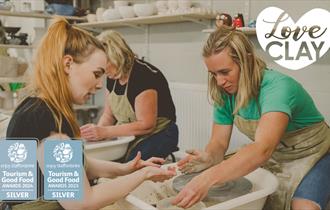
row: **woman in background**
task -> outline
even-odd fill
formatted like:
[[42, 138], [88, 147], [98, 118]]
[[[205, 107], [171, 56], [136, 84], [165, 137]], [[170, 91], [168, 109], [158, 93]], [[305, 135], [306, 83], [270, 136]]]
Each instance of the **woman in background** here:
[[[265, 209], [270, 210], [311, 210], [324, 209], [330, 197], [330, 152], [330, 130], [323, 117], [317, 109], [311, 97], [299, 83], [290, 77], [267, 68], [265, 63], [257, 57], [253, 45], [243, 33], [231, 27], [222, 26], [210, 35], [203, 49], [203, 57], [209, 73], [209, 93], [214, 103], [214, 120], [211, 138], [205, 151], [192, 150], [189, 155], [178, 163], [181, 170], [186, 173], [196, 172], [207, 169], [191, 180], [177, 196], [172, 203], [182, 207], [188, 207], [205, 197], [210, 187], [216, 183], [224, 183], [246, 175], [262, 165], [277, 175], [280, 182], [278, 190], [268, 198]], [[243, 133], [249, 137], [253, 142], [245, 146], [234, 155], [223, 161], [231, 135], [233, 124]]]
[[[43, 154], [43, 140], [48, 137], [61, 139], [81, 137], [80, 129], [74, 114], [73, 104], [83, 105], [98, 89], [102, 88], [102, 78], [106, 70], [108, 59], [103, 45], [94, 37], [85, 31], [69, 24], [64, 18], [58, 18], [49, 28], [37, 51], [33, 81], [30, 95], [22, 101], [16, 109], [8, 126], [7, 133], [7, 138], [38, 138], [38, 151]], [[35, 209], [39, 210], [64, 209], [98, 209], [109, 205], [125, 196], [145, 180], [162, 181], [175, 175], [174, 171], [159, 168], [159, 164], [163, 163], [164, 159], [154, 158], [147, 161], [142, 161], [140, 152], [130, 163], [122, 164], [85, 157], [83, 180], [83, 200], [76, 201], [64, 200], [53, 202], [48, 202], [40, 200], [17, 204], [6, 204], [15, 209]], [[100, 177], [117, 178], [108, 182], [91, 186], [88, 181]], [[42, 171], [44, 164], [43, 159], [37, 159]]]
[[114, 31], [105, 31], [98, 37], [104, 44], [107, 49], [107, 53], [110, 59], [107, 68], [107, 90], [104, 111], [97, 125], [92, 124], [88, 124], [81, 127], [82, 137], [88, 140], [93, 141], [108, 139], [121, 136], [129, 136], [133, 135], [137, 137], [129, 146], [125, 159], [125, 161], [132, 160], [140, 150], [144, 161], [152, 156], [165, 158], [171, 153], [177, 150], [178, 138], [178, 129], [176, 123], [175, 108], [166, 79], [159, 69], [152, 65], [142, 60], [138, 59], [121, 35]]

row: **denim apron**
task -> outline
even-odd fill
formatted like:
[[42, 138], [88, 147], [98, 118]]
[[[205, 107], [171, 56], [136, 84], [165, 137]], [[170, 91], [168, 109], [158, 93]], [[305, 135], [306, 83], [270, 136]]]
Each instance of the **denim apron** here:
[[[330, 145], [330, 130], [327, 124], [323, 121], [307, 127], [293, 131], [285, 133], [276, 149], [273, 153], [271, 158], [263, 167], [276, 175], [279, 180], [279, 187], [277, 191], [268, 197], [267, 201], [264, 207], [265, 210], [290, 210], [291, 200], [296, 189], [303, 178], [316, 163], [319, 160], [329, 151]], [[253, 141], [258, 124], [258, 120], [248, 120], [236, 115], [234, 118], [234, 124], [242, 133], [246, 135]]]
[[[117, 125], [125, 124], [137, 121], [135, 113], [131, 105], [127, 96], [127, 92], [129, 83], [127, 83], [125, 90], [124, 95], [118, 95], [115, 93], [115, 89], [117, 81], [116, 79], [113, 86], [112, 90], [113, 91], [109, 94], [108, 99], [111, 109], [113, 115], [117, 121], [116, 124]], [[145, 139], [152, 135], [161, 131], [167, 127], [171, 121], [170, 119], [163, 117], [158, 117], [157, 120], [156, 126], [152, 132], [145, 135], [139, 136], [136, 137], [134, 141], [129, 144], [128, 149], [126, 153], [125, 159], [127, 159], [131, 151], [141, 142]]]

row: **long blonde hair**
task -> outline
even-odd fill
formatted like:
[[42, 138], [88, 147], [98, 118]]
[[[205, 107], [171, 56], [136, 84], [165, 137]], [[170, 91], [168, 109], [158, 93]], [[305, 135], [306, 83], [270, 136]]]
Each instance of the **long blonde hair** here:
[[[266, 63], [256, 55], [253, 44], [249, 40], [242, 32], [232, 27], [222, 26], [211, 34], [203, 48], [203, 57], [206, 58], [221, 52], [226, 48], [230, 49], [230, 56], [239, 67], [240, 71], [240, 76], [237, 94], [235, 100], [236, 105], [233, 114], [237, 113], [239, 109], [247, 105], [252, 98], [258, 98], [259, 90], [263, 75], [263, 71], [266, 67]], [[222, 88], [218, 86], [215, 77], [209, 74], [208, 91], [212, 101], [219, 105], [223, 105], [223, 95], [225, 92]]]
[[110, 30], [101, 33], [98, 37], [99, 40], [105, 45], [109, 59], [110, 63], [115, 67], [117, 71], [116, 76], [121, 77], [123, 77], [128, 76], [133, 66], [135, 58], [135, 54], [134, 53], [125, 40], [118, 32]]
[[68, 77], [64, 70], [63, 57], [66, 55], [71, 55], [75, 63], [81, 63], [86, 59], [97, 49], [99, 49], [105, 52], [103, 45], [94, 37], [86, 31], [71, 25], [63, 18], [57, 17], [53, 23], [49, 27], [47, 32], [42, 39], [38, 47], [36, 54], [34, 66], [34, 78], [30, 87], [33, 95], [40, 97], [47, 105], [50, 109], [55, 120], [55, 125], [60, 133], [64, 117], [67, 120], [73, 131], [74, 137], [80, 137], [80, 133], [79, 126], [76, 120], [72, 104], [73, 100], [72, 94], [70, 88]]

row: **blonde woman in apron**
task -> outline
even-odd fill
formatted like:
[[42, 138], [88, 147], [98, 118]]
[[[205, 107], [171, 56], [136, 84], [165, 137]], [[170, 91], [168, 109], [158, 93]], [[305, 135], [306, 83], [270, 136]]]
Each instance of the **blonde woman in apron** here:
[[[38, 47], [34, 64], [34, 71], [33, 84], [28, 95], [18, 106], [12, 116], [7, 129], [7, 138], [38, 139], [38, 151], [45, 154], [50, 151], [43, 151], [43, 140], [52, 134], [52, 139], [80, 138], [80, 129], [73, 108], [73, 104], [80, 105], [86, 103], [90, 95], [102, 88], [104, 75], [108, 60], [104, 46], [94, 37], [90, 33], [70, 24], [63, 18], [58, 18], [49, 28]], [[38, 158], [39, 171], [41, 176], [38, 180], [38, 200], [20, 203], [0, 202], [0, 209], [12, 210], [50, 210], [73, 209], [99, 209], [109, 205], [122, 198], [146, 180], [161, 181], [175, 176], [175, 171], [159, 168], [164, 159], [156, 158], [145, 161], [140, 160], [142, 155], [138, 154], [134, 160], [124, 164], [108, 161], [99, 160], [84, 156], [83, 187], [83, 200], [67, 200], [47, 201], [43, 200], [43, 174], [49, 172], [43, 171], [44, 161]], [[111, 181], [93, 186], [88, 182], [101, 177], [112, 178]]]
[[114, 137], [134, 135], [137, 138], [130, 144], [126, 155], [122, 161], [126, 162], [133, 159], [140, 150], [143, 161], [154, 156], [164, 158], [173, 152], [177, 150], [178, 138], [178, 129], [176, 123], [175, 109], [166, 78], [156, 67], [144, 61], [137, 58], [120, 34], [114, 31], [107, 31], [102, 33], [99, 37], [106, 47], [109, 58], [109, 62], [107, 70], [107, 93], [104, 111], [97, 125], [92, 124], [88, 124], [81, 127], [82, 137], [91, 141], [95, 141], [105, 139], [110, 139]]
[[[205, 151], [191, 150], [189, 155], [178, 163], [179, 168], [184, 172], [188, 173], [206, 170], [189, 182], [172, 203], [185, 208], [203, 199], [210, 187], [216, 183], [222, 183], [239, 178], [260, 167], [268, 169], [278, 177], [280, 185], [277, 191], [268, 198], [264, 210], [311, 210], [324, 209], [330, 197], [330, 156], [329, 152], [330, 142], [330, 129], [317, 109], [312, 99], [299, 83], [284, 74], [268, 69], [263, 61], [256, 56], [255, 51], [251, 43], [244, 34], [230, 27], [223, 26], [209, 36], [203, 50], [203, 57], [209, 73], [209, 92], [214, 104], [214, 121], [211, 138]], [[253, 141], [239, 150], [232, 156], [228, 158], [223, 158], [228, 147], [233, 125]]]

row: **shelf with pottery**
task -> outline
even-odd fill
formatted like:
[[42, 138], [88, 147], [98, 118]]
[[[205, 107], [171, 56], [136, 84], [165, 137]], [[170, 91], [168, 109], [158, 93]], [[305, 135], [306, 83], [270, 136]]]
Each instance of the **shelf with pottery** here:
[[[239, 27], [241, 28], [237, 28], [237, 29], [242, 31], [244, 34], [253, 36], [256, 35], [256, 30], [255, 28], [245, 27]], [[204, 29], [206, 30], [202, 30], [202, 32], [207, 33], [211, 33], [215, 31], [217, 29]]]
[[[2, 11], [0, 9], [0, 16], [9, 16], [20, 17], [35, 18], [50, 19], [56, 16], [53, 15], [50, 15], [42, 13], [34, 12], [20, 12]], [[67, 16], [62, 16], [69, 20], [78, 21], [82, 21], [82, 22], [86, 21], [86, 19], [85, 17]]]
[[[29, 79], [28, 80], [30, 69], [29, 64], [26, 62], [18, 61], [20, 60], [15, 57], [3, 56], [1, 54], [0, 59], [0, 64], [2, 67], [0, 70], [0, 83], [27, 83]], [[11, 48], [20, 48], [26, 50], [30, 50], [33, 48], [22, 48], [19, 46], [25, 46], [23, 45], [10, 45], [10, 47], [6, 46], [6, 47]], [[0, 48], [3, 48], [3, 45], [0, 45]]]
[[25, 83], [29, 80], [24, 76], [19, 76], [21, 77], [0, 77], [0, 83]]
[[6, 44], [0, 44], [0, 48], [9, 48], [24, 49], [32, 49], [35, 47], [32, 45], [20, 45]]
[[193, 13], [185, 13], [181, 14], [158, 15], [157, 15], [142, 17], [129, 18], [113, 20], [106, 21], [92, 22], [75, 24], [82, 27], [91, 28], [103, 28], [126, 27], [137, 27], [142, 25], [146, 25], [161, 24], [168, 23], [189, 22], [193, 22], [202, 24], [207, 25], [203, 23], [203, 21], [208, 20], [212, 20], [215, 18], [215, 14]]

